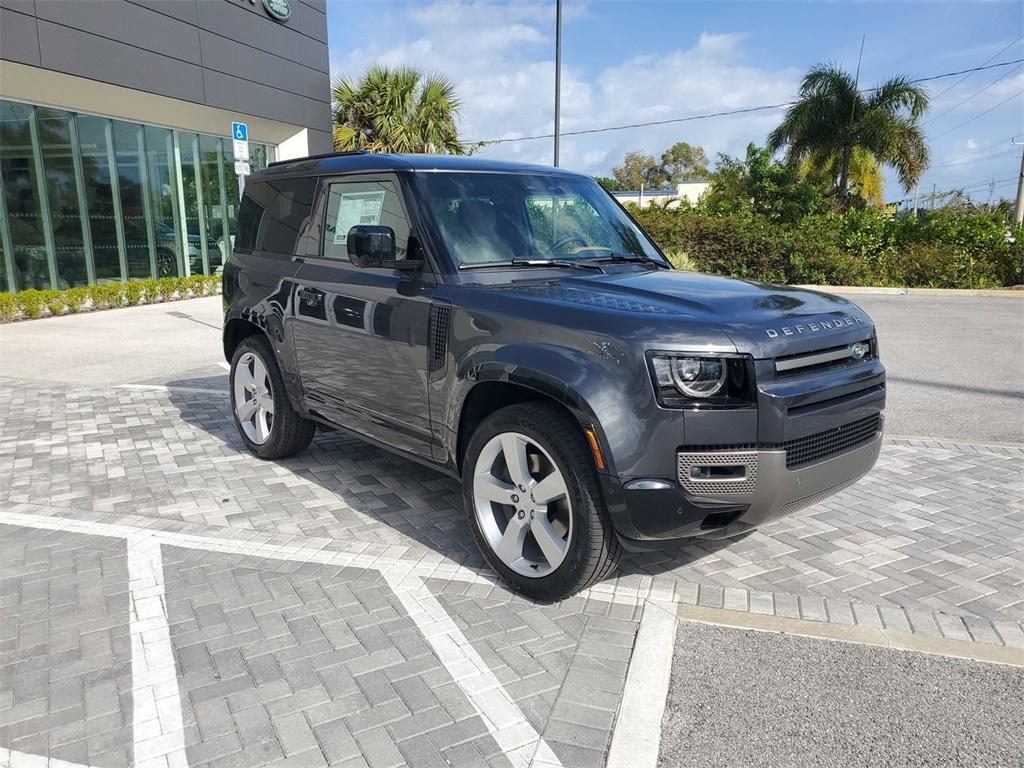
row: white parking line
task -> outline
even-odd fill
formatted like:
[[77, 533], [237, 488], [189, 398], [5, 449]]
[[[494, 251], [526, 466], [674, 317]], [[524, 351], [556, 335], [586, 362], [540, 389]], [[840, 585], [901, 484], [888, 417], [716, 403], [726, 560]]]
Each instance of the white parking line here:
[[197, 394], [209, 394], [221, 396], [228, 396], [229, 392], [226, 390], [169, 385], [126, 384], [119, 384], [115, 388], [124, 389], [141, 390], [171, 392], [177, 392]]
[[479, 714], [496, 742], [516, 768], [526, 768], [533, 762], [556, 768], [562, 763], [529, 722], [495, 675], [422, 580], [426, 577], [494, 584], [493, 578], [451, 562], [422, 563], [415, 560], [347, 552], [323, 551], [315, 548], [209, 537], [61, 518], [0, 511], [0, 524], [122, 538], [128, 541], [129, 583], [132, 601], [131, 625], [134, 708], [135, 766], [187, 768], [177, 679], [167, 623], [160, 545], [288, 561], [317, 563], [379, 571], [401, 602], [452, 677]]
[[221, 367], [226, 371], [230, 371], [231, 367], [230, 364], [224, 361], [219, 361], [217, 364]]
[[606, 768], [656, 768], [658, 761], [663, 717], [669, 688], [677, 623], [677, 605], [654, 600], [645, 602], [640, 625], [630, 661], [628, 673], [609, 752]]
[[159, 540], [144, 533], [135, 533], [126, 538], [130, 604], [129, 632], [132, 648], [133, 751], [135, 768], [188, 768], [183, 727], [180, 694], [173, 648], [170, 637], [166, 605], [161, 545]]
[[410, 573], [403, 576], [397, 568], [383, 572], [387, 582], [451, 676], [470, 700], [505, 756], [516, 768], [526, 768], [536, 761], [555, 768], [562, 766], [556, 755], [529, 722], [486, 662], [466, 638], [436, 597], [425, 585], [422, 578]]
[[0, 768], [89, 768], [89, 766], [42, 755], [25, 753], [0, 747]]

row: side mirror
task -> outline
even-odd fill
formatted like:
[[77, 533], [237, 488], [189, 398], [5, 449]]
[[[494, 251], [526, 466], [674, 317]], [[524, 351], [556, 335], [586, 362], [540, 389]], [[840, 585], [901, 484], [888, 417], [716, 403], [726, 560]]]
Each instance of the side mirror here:
[[395, 262], [395, 235], [392, 227], [375, 225], [355, 225], [349, 231], [347, 237], [347, 249], [351, 263], [360, 268], [382, 267], [387, 262]]

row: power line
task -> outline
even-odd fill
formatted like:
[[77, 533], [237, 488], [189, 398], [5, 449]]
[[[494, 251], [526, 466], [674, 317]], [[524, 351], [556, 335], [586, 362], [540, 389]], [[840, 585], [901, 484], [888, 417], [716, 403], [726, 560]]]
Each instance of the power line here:
[[1022, 66], [1018, 66], [1003, 74], [998, 78], [944, 111], [931, 117], [921, 124], [926, 125], [957, 109], [964, 104], [973, 99], [993, 86], [1020, 70]]
[[[795, 105], [797, 101], [789, 101], [784, 103], [743, 108], [703, 114], [692, 115], [676, 118], [627, 124], [566, 132], [561, 130], [560, 136], [574, 136], [610, 132], [635, 128], [656, 126], [716, 118], [783, 108]], [[983, 65], [967, 69], [909, 80], [911, 84], [922, 83], [959, 75], [1024, 63], [1024, 58], [1016, 60]], [[554, 138], [553, 132], [520, 137], [483, 140], [468, 142], [472, 144], [480, 143], [488, 145]], [[861, 90], [865, 93], [875, 91], [878, 87]]]
[[1024, 88], [986, 110], [977, 114], [957, 125], [937, 135], [929, 137], [929, 141], [933, 141], [959, 129], [963, 127], [1014, 99], [1024, 94]]
[[962, 158], [956, 161], [949, 162], [938, 164], [933, 164], [928, 168], [931, 169], [983, 162], [1003, 157], [1017, 154], [1016, 150], [1011, 149], [996, 154], [972, 159], [968, 157]]
[[[957, 87], [968, 79], [974, 73], [967, 73], [964, 77], [948, 87], [944, 90], [933, 97], [935, 99], [940, 98], [951, 90]], [[1006, 46], [983, 63], [983, 64], [987, 64], [1010, 48], [1019, 41], [1024, 38], [1024, 35], [1021, 35]]]
[[1015, 136], [1009, 136], [984, 147], [976, 148], [966, 155], [963, 156], [956, 161], [965, 159], [986, 151], [1004, 143], [1012, 142]]

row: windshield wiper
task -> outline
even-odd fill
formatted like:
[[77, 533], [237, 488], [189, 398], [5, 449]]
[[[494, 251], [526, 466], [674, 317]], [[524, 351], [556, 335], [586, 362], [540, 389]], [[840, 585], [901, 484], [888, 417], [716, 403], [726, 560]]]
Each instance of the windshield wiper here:
[[584, 260], [539, 258], [529, 258], [527, 259], [513, 259], [509, 261], [498, 261], [464, 264], [460, 265], [459, 270], [481, 269], [491, 267], [512, 267], [516, 268], [543, 267], [562, 267], [576, 269], [594, 270], [602, 272], [606, 271], [600, 265], [589, 259]]
[[622, 253], [617, 252], [601, 256], [589, 257], [580, 261], [595, 263], [650, 263], [660, 267], [664, 266], [662, 263], [648, 256]]

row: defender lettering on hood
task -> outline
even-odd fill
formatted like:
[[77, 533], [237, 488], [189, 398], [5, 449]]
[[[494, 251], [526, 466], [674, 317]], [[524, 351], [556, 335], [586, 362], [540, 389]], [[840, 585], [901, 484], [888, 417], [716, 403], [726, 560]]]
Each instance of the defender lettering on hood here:
[[788, 336], [798, 335], [806, 333], [818, 333], [828, 330], [851, 326], [862, 325], [864, 321], [858, 317], [847, 316], [827, 320], [823, 319], [818, 321], [790, 326], [783, 326], [777, 329], [769, 328], [764, 330], [768, 338], [777, 338], [781, 335]]

